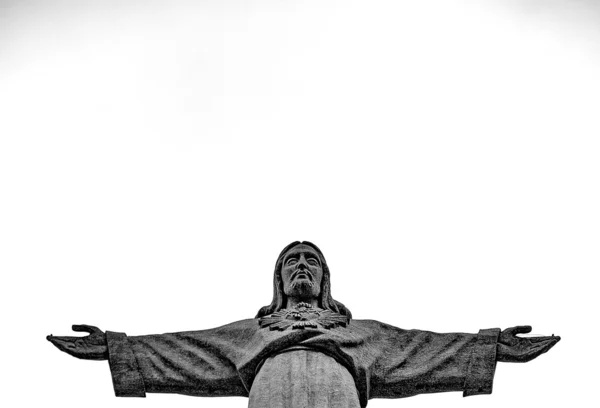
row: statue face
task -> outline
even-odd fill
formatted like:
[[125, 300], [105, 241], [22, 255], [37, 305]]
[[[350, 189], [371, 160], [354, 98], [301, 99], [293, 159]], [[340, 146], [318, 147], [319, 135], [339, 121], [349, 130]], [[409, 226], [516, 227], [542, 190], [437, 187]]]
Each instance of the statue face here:
[[297, 245], [289, 250], [285, 255], [283, 261], [281, 276], [283, 283], [283, 291], [287, 296], [302, 299], [313, 299], [318, 297], [320, 293], [323, 274], [322, 266], [317, 252], [309, 246], [303, 245]]

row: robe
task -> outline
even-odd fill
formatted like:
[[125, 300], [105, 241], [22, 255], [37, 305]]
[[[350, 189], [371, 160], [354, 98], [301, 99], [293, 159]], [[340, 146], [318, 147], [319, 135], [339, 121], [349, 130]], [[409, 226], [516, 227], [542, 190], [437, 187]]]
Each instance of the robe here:
[[144, 397], [148, 393], [176, 393], [197, 396], [250, 396], [250, 408], [278, 408], [302, 406], [327, 407], [366, 407], [368, 400], [374, 398], [401, 398], [423, 393], [462, 391], [464, 396], [491, 393], [496, 363], [496, 347], [500, 329], [481, 330], [478, 334], [458, 333], [441, 334], [428, 331], [402, 329], [373, 320], [351, 320], [346, 326], [275, 330], [260, 326], [257, 319], [247, 319], [213, 329], [154, 335], [128, 336], [124, 333], [106, 331], [111, 373], [116, 396]]

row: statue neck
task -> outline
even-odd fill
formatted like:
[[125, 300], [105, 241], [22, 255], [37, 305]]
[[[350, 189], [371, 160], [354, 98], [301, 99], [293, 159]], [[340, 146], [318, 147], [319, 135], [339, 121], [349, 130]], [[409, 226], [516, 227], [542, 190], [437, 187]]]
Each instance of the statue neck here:
[[288, 297], [287, 300], [285, 307], [286, 309], [294, 308], [297, 304], [302, 303], [307, 303], [311, 305], [312, 307], [317, 308], [318, 306], [318, 298], [311, 298], [311, 299], [292, 297]]

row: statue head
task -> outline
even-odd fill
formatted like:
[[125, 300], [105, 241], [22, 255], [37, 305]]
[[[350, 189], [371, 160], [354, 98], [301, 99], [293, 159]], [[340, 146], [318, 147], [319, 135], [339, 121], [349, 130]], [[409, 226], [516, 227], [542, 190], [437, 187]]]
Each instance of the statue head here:
[[342, 303], [335, 300], [331, 297], [330, 273], [324, 256], [318, 247], [309, 241], [296, 241], [286, 246], [281, 252], [276, 262], [273, 281], [274, 289], [273, 299], [270, 305], [262, 307], [255, 318], [262, 317], [286, 308], [288, 298], [293, 296], [301, 298], [306, 297], [312, 297], [317, 299], [318, 307], [338, 313], [351, 318], [351, 313]]

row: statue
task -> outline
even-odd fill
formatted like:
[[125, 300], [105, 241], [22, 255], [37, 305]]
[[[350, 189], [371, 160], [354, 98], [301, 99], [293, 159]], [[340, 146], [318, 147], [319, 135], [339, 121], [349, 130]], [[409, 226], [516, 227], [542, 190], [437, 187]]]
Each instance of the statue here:
[[207, 330], [130, 337], [123, 333], [103, 332], [94, 326], [74, 325], [72, 330], [90, 333], [84, 337], [47, 336], [48, 340], [62, 351], [81, 359], [108, 360], [116, 396], [145, 397], [146, 393], [177, 393], [195, 396], [249, 396], [249, 408], [364, 407], [371, 398], [398, 398], [433, 392], [462, 391], [464, 396], [491, 393], [496, 362], [527, 362], [546, 352], [560, 340], [559, 336], [521, 338], [517, 334], [531, 332], [530, 326], [519, 326], [506, 329], [484, 329], [477, 334], [457, 333], [441, 334], [427, 331], [402, 329], [373, 320], [353, 320], [349, 309], [331, 297], [330, 273], [323, 254], [314, 244], [305, 241], [293, 243], [284, 248], [277, 260], [274, 275], [274, 295], [271, 304], [260, 309], [256, 317]]

